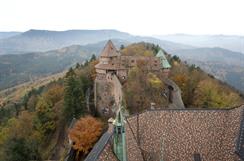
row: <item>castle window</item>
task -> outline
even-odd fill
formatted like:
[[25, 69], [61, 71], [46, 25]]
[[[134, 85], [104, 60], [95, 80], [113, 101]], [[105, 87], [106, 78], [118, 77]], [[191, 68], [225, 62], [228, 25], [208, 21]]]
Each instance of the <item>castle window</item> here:
[[130, 61], [133, 63], [136, 61], [132, 60]]

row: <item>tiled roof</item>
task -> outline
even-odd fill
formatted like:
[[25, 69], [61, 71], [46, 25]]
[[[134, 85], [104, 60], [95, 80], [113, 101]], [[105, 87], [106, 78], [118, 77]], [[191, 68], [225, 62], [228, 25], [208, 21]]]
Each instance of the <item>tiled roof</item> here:
[[114, 45], [110, 39], [105, 46], [103, 50], [100, 55], [100, 57], [114, 57], [119, 55], [117, 50], [115, 46]]
[[[180, 110], [150, 110], [140, 114], [127, 118], [126, 131], [127, 157], [129, 161], [152, 160], [193, 160], [195, 155], [199, 154], [201, 159], [210, 161], [221, 160], [240, 160], [236, 152], [236, 146], [238, 143], [238, 138], [240, 135], [240, 127], [243, 114], [242, 114], [244, 106], [229, 110], [190, 110], [186, 109]], [[137, 122], [137, 115], [139, 121]]]

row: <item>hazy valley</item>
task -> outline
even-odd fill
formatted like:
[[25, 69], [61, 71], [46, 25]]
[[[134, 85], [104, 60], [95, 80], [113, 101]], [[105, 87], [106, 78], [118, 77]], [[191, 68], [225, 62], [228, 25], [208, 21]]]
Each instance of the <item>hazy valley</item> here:
[[243, 82], [243, 78], [244, 54], [229, 50], [242, 51], [243, 46], [242, 41], [243, 37], [233, 36], [203, 36], [179, 35], [157, 36], [158, 38], [137, 36], [115, 30], [74, 30], [62, 31], [30, 30], [23, 33], [16, 32], [0, 33], [0, 90], [9, 87], [44, 76], [56, 73], [66, 69], [78, 62], [83, 62], [93, 54], [97, 55], [101, 50], [107, 39], [113, 39], [118, 49], [122, 44], [126, 45], [130, 43], [143, 41], [146, 42], [150, 42], [159, 45], [170, 54], [179, 56], [184, 60], [197, 65], [217, 78], [227, 82], [227, 83], [241, 91], [244, 91]]

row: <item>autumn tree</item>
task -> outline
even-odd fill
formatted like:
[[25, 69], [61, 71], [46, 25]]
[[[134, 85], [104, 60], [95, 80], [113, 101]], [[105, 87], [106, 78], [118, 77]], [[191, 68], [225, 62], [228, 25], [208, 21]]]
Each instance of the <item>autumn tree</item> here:
[[153, 50], [152, 51], [153, 45], [151, 44], [147, 44], [149, 43], [140, 42], [142, 43], [138, 43], [130, 45], [125, 48], [121, 50], [122, 55], [138, 56], [152, 56], [154, 55]]
[[44, 99], [48, 101], [52, 104], [52, 106], [59, 101], [63, 99], [64, 93], [64, 87], [62, 85], [56, 84], [54, 85], [53, 85], [50, 87], [49, 87], [48, 91], [43, 94]]
[[20, 113], [20, 114], [18, 118], [11, 118], [7, 123], [4, 128], [1, 129], [0, 134], [0, 152], [4, 152], [0, 154], [0, 159], [7, 161], [31, 160], [40, 160], [40, 154], [38, 148], [39, 145], [41, 140], [41, 134], [34, 128], [33, 113], [25, 112]]
[[127, 81], [124, 87], [125, 97], [127, 107], [131, 113], [135, 113], [141, 111], [150, 107], [150, 103], [154, 102], [155, 103], [159, 106], [165, 105], [166, 101], [165, 98], [163, 98], [161, 94], [164, 87], [164, 83], [160, 80], [160, 78], [157, 74], [150, 72], [148, 73], [146, 66], [147, 65], [142, 62], [138, 62], [138, 66], [132, 68], [129, 72]]
[[87, 116], [80, 118], [75, 124], [73, 128], [69, 131], [69, 135], [70, 139], [74, 142], [73, 147], [76, 151], [77, 149], [77, 157], [81, 156], [79, 155], [87, 154], [89, 151], [94, 145], [100, 136], [102, 132], [103, 126], [102, 122], [95, 118], [91, 116]]
[[208, 79], [210, 80], [204, 80], [199, 83], [197, 88], [195, 92], [195, 97], [194, 102], [195, 106], [206, 108], [216, 107], [219, 108], [225, 108], [231, 106], [238, 105], [239, 102], [240, 104], [240, 97], [236, 93], [225, 90], [218, 85], [215, 81]]

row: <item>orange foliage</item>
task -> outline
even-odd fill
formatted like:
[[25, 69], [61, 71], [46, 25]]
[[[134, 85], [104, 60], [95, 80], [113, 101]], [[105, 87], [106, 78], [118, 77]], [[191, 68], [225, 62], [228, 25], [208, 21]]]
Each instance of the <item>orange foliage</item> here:
[[74, 143], [73, 147], [74, 149], [84, 153], [86, 155], [96, 142], [100, 136], [102, 132], [102, 126], [103, 128], [102, 122], [91, 116], [85, 116], [87, 117], [80, 118], [76, 123], [72, 129], [70, 130], [69, 135], [71, 139]]
[[186, 84], [187, 86], [188, 77], [186, 75], [182, 74], [179, 74], [175, 76], [174, 75], [173, 79], [181, 88], [185, 88]]

